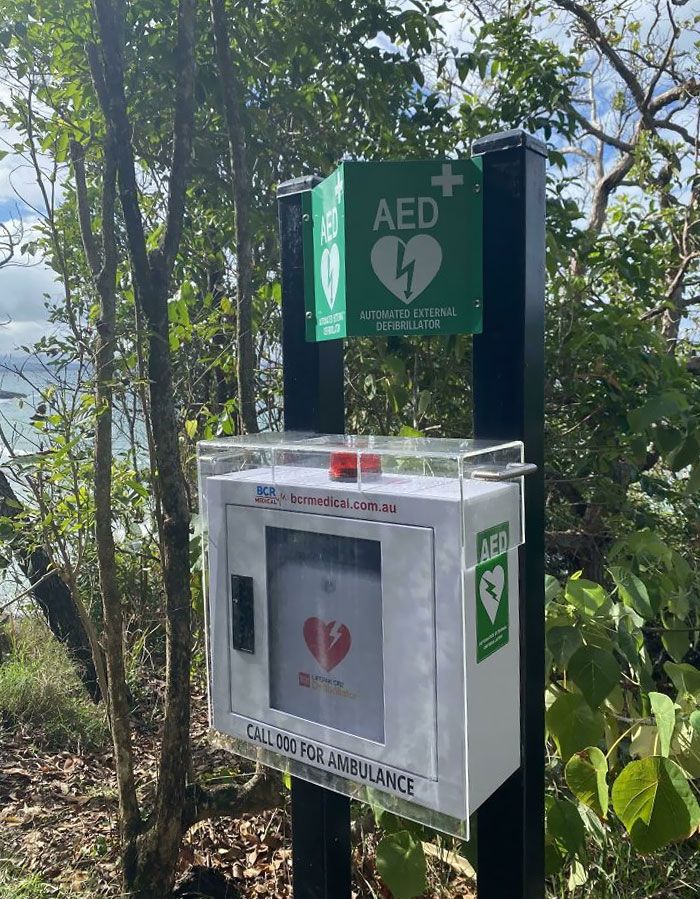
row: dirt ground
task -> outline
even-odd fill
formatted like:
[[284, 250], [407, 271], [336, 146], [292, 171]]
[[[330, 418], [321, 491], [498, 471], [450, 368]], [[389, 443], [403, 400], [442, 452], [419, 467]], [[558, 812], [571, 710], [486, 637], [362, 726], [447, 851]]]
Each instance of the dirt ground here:
[[[116, 798], [111, 750], [94, 753], [48, 752], [40, 748], [35, 734], [0, 723], [0, 863], [15, 862], [25, 874], [37, 874], [57, 888], [57, 895], [76, 899], [121, 897], [116, 841]], [[282, 807], [264, 814], [202, 822], [193, 827], [183, 842], [179, 864], [180, 882], [205, 869], [214, 869], [213, 883], [221, 897], [291, 897], [290, 824], [286, 797]], [[193, 749], [196, 770], [223, 776], [248, 777], [243, 761], [211, 746], [207, 737], [206, 702], [201, 695], [194, 698]], [[389, 898], [390, 894], [378, 879], [373, 856], [374, 834], [357, 841], [354, 852], [355, 896]], [[431, 890], [424, 895], [432, 897], [471, 897], [473, 882], [453, 863], [445, 863], [444, 857], [429, 859]], [[140, 791], [145, 796], [155, 783], [157, 727], [141, 718], [134, 738]]]

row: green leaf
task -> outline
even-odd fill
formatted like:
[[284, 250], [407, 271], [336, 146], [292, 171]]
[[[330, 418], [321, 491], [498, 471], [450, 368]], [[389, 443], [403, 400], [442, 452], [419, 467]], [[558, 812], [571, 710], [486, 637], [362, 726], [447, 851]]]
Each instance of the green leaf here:
[[547, 876], [552, 876], [560, 872], [566, 862], [566, 856], [559, 848], [553, 838], [545, 837], [545, 872]]
[[570, 800], [566, 799], [547, 797], [546, 826], [547, 835], [552, 838], [557, 846], [571, 856], [584, 854], [585, 849], [585, 827], [577, 808]]
[[651, 604], [647, 589], [643, 582], [628, 569], [618, 566], [612, 566], [609, 571], [618, 589], [619, 594], [624, 604], [633, 609], [646, 620], [651, 620], [656, 616]]
[[190, 439], [194, 439], [197, 432], [197, 419], [190, 419], [185, 421], [185, 429], [187, 434]]
[[661, 426], [655, 429], [654, 440], [656, 445], [662, 454], [666, 454], [676, 449], [683, 439], [683, 434], [678, 429]]
[[583, 640], [580, 629], [569, 625], [562, 626], [553, 626], [547, 631], [546, 638], [546, 643], [558, 667], [562, 668], [566, 668], [572, 655], [582, 646]]
[[673, 682], [680, 695], [689, 694], [700, 698], [700, 671], [692, 665], [684, 663], [665, 662], [663, 667], [666, 672]]
[[404, 830], [384, 837], [377, 846], [376, 855], [376, 866], [382, 878], [393, 895], [397, 899], [414, 899], [426, 890], [426, 865], [424, 853], [420, 841], [415, 840], [408, 831]]
[[629, 412], [628, 417], [629, 424], [633, 431], [643, 431], [659, 420], [671, 417], [688, 407], [688, 402], [684, 395], [678, 390], [668, 390], [658, 395], [650, 398], [640, 407]]
[[411, 427], [407, 425], [405, 425], [400, 428], [398, 436], [403, 437], [421, 437], [423, 436], [422, 432]]
[[615, 811], [629, 833], [634, 847], [642, 853], [654, 851], [672, 842], [686, 839], [694, 832], [700, 823], [700, 809], [689, 784], [680, 767], [669, 759], [657, 756], [629, 762], [617, 778], [612, 789], [612, 800]]
[[700, 710], [696, 710], [690, 714], [689, 719], [690, 724], [695, 731], [700, 735]]
[[673, 700], [665, 694], [654, 692], [650, 692], [649, 697], [653, 714], [655, 718], [658, 732], [661, 755], [665, 757], [669, 756], [671, 742], [676, 721], [675, 712], [675, 706]]
[[566, 762], [576, 752], [598, 743], [603, 738], [604, 728], [602, 716], [593, 710], [582, 695], [574, 693], [564, 693], [557, 698], [547, 711], [546, 718], [549, 731], [555, 741], [562, 759]]
[[592, 616], [605, 602], [608, 596], [602, 586], [586, 579], [572, 577], [567, 581], [565, 593], [565, 598], [575, 606], [578, 610]]
[[569, 662], [568, 673], [570, 677], [585, 697], [591, 708], [596, 709], [610, 693], [619, 681], [621, 670], [617, 661], [611, 652], [591, 646], [581, 646], [572, 656]]
[[700, 451], [700, 447], [696, 435], [692, 434], [686, 438], [682, 444], [668, 457], [668, 465], [672, 471], [677, 472], [697, 462]]
[[700, 490], [700, 463], [696, 463], [692, 468], [686, 485], [687, 492], [691, 494]]
[[572, 755], [565, 768], [565, 780], [570, 790], [577, 799], [596, 813], [600, 817], [604, 819], [607, 815], [609, 804], [609, 795], [607, 781], [608, 766], [606, 757], [598, 747], [592, 746]]
[[428, 390], [422, 390], [419, 395], [417, 413], [419, 417], [423, 416], [428, 409], [432, 398], [432, 392]]
[[661, 640], [665, 649], [675, 662], [681, 662], [689, 650], [691, 645], [691, 632], [682, 627], [683, 623], [679, 618], [673, 618], [668, 620], [664, 621], [664, 625], [670, 629], [661, 632]]
[[545, 577], [545, 604], [548, 604], [562, 594], [562, 588], [560, 582], [553, 576], [546, 574]]

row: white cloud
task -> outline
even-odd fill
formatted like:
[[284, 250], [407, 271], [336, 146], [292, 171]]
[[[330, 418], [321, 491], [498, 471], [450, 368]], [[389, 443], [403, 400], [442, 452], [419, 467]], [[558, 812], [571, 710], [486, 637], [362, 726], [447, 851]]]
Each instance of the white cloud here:
[[[15, 144], [22, 143], [22, 135], [15, 129], [0, 124], [0, 150], [9, 152], [0, 162], [0, 208], [18, 204], [21, 210], [28, 208], [45, 212], [45, 204], [37, 182], [36, 173], [29, 156], [16, 153], [13, 148]], [[38, 158], [40, 169], [47, 175], [52, 169], [52, 161], [48, 155], [39, 151]], [[7, 83], [0, 84], [0, 101], [9, 104], [12, 100], [12, 91]], [[54, 201], [57, 206], [62, 196], [61, 185], [63, 173], [59, 171], [59, 176], [56, 183]], [[50, 195], [51, 183], [46, 183], [46, 190]], [[40, 104], [36, 109], [40, 114], [44, 108]]]
[[53, 297], [60, 296], [60, 289], [55, 280], [55, 273], [43, 265], [13, 265], [0, 269], [0, 353], [12, 352], [20, 345], [31, 343], [40, 338], [49, 328], [44, 294], [49, 294]]
[[[18, 346], [32, 344], [49, 330], [44, 294], [50, 294], [53, 298], [61, 294], [55, 279], [55, 273], [42, 263], [36, 265], [36, 260], [16, 256], [12, 264], [0, 269], [0, 353], [14, 352]], [[21, 135], [14, 129], [0, 126], [0, 150], [9, 151], [7, 156], [0, 160], [0, 222], [7, 223], [12, 232], [20, 222], [23, 229], [23, 242], [31, 239], [33, 226], [37, 219], [37, 211], [45, 213], [45, 206], [34, 169], [29, 160], [14, 152], [13, 145], [21, 140]], [[0, 85], [0, 100], [6, 102], [11, 99], [8, 85]], [[60, 180], [55, 187], [54, 203], [59, 205], [62, 194]], [[50, 169], [50, 160], [42, 154], [39, 163], [47, 173]], [[51, 184], [47, 181], [46, 188], [50, 192]]]

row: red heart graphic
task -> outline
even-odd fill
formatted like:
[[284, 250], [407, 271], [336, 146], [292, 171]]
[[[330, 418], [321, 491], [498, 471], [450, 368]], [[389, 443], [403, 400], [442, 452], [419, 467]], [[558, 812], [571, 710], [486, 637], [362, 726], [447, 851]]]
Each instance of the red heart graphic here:
[[310, 617], [304, 622], [303, 633], [306, 644], [313, 656], [325, 671], [329, 672], [343, 660], [351, 648], [351, 635], [349, 629], [343, 624], [336, 626], [335, 620], [327, 623], [316, 617]]

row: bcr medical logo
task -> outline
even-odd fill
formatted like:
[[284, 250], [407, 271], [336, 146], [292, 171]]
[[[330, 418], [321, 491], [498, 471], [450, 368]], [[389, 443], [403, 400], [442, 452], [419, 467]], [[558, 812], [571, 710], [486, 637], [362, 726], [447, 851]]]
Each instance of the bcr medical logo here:
[[256, 485], [255, 503], [258, 504], [273, 506], [279, 506], [280, 504], [285, 498], [284, 494], [278, 494], [276, 488], [270, 485]]

